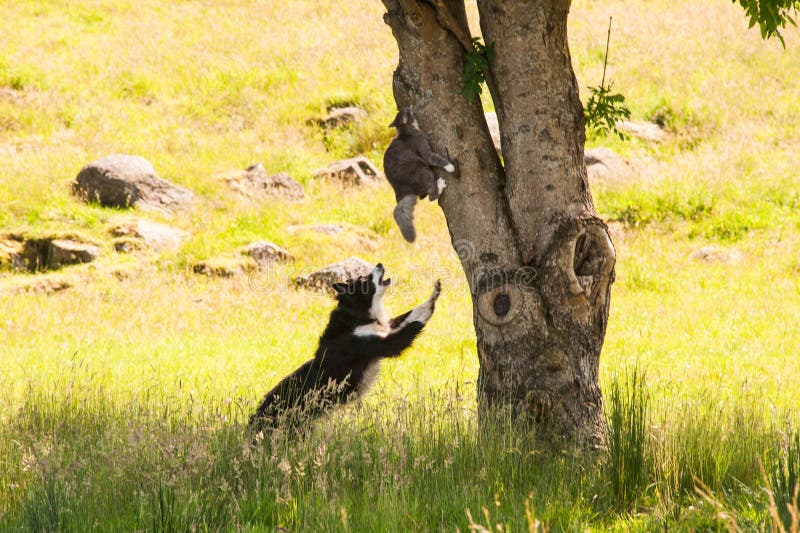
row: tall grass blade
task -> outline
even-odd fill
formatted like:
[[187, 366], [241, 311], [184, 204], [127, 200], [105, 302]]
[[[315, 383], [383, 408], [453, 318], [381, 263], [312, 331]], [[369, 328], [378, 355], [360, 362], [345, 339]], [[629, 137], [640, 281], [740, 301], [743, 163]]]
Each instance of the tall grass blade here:
[[619, 380], [613, 381], [609, 389], [607, 408], [607, 422], [609, 430], [607, 473], [615, 502], [621, 506], [627, 506], [639, 496], [646, 483], [648, 451], [647, 446], [647, 426], [649, 395], [644, 383], [644, 377], [641, 371], [635, 368], [627, 382], [621, 384]]

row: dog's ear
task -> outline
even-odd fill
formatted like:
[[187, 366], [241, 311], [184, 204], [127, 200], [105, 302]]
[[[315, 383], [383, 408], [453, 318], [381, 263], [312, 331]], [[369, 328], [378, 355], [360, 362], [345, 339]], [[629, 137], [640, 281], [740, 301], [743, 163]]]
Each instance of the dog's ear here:
[[344, 294], [347, 292], [347, 284], [345, 283], [336, 282], [331, 285], [332, 290], [333, 289], [337, 296]]

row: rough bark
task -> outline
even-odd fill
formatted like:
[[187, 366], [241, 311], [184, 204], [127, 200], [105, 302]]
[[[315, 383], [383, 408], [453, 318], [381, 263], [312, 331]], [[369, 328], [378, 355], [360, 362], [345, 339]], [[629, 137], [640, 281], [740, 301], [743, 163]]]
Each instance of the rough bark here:
[[541, 435], [565, 437], [584, 443], [596, 442], [603, 429], [602, 404], [598, 381], [598, 364], [607, 322], [610, 286], [613, 280], [615, 255], [605, 224], [596, 216], [587, 184], [583, 151], [584, 139], [583, 112], [569, 54], [566, 29], [569, 1], [478, 0], [481, 26], [486, 42], [494, 43], [495, 53], [487, 79], [500, 124], [503, 163], [495, 152], [479, 100], [470, 102], [460, 94], [464, 57], [471, 37], [462, 0], [382, 0], [388, 11], [384, 17], [399, 46], [399, 63], [392, 83], [398, 107], [412, 105], [422, 130], [429, 134], [434, 150], [447, 155], [458, 167], [440, 201], [454, 245], [466, 274], [472, 295], [480, 368], [478, 392], [480, 410], [505, 406], [535, 423]]

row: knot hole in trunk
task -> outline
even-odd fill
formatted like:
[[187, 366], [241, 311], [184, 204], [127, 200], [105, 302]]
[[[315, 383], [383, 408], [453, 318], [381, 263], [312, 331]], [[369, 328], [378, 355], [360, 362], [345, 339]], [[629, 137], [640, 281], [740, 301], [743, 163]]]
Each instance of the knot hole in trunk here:
[[[483, 267], [476, 272], [473, 285], [475, 293], [473, 298], [477, 303], [477, 311], [484, 320], [496, 326], [501, 326], [509, 323], [518, 315], [525, 305], [524, 292], [529, 289], [522, 282], [530, 282], [529, 277], [534, 274], [524, 271], [521, 275], [520, 271], [526, 269], [506, 269], [499, 267]], [[484, 253], [481, 257], [488, 260], [492, 254]], [[490, 258], [496, 260], [496, 256]], [[528, 274], [527, 278], [523, 274]]]
[[590, 224], [583, 228], [574, 241], [573, 259], [572, 264], [571, 289], [574, 294], [582, 292], [589, 296], [594, 297], [602, 284], [609, 278], [615, 264], [616, 258], [615, 251], [604, 225], [600, 223]]

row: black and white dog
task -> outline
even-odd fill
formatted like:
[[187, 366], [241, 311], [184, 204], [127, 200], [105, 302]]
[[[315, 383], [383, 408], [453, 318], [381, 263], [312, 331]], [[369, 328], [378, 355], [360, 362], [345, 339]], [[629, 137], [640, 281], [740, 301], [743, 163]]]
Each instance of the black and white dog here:
[[251, 429], [258, 431], [283, 425], [291, 425], [320, 415], [334, 405], [344, 403], [364, 393], [377, 377], [380, 359], [398, 356], [409, 347], [433, 314], [435, 303], [441, 291], [441, 283], [437, 280], [432, 293], [426, 301], [400, 316], [389, 318], [383, 304], [383, 295], [392, 280], [384, 278], [385, 268], [379, 263], [370, 274], [332, 285], [338, 305], [331, 313], [329, 323], [320, 338], [315, 356], [281, 381], [267, 394], [249, 421]]

